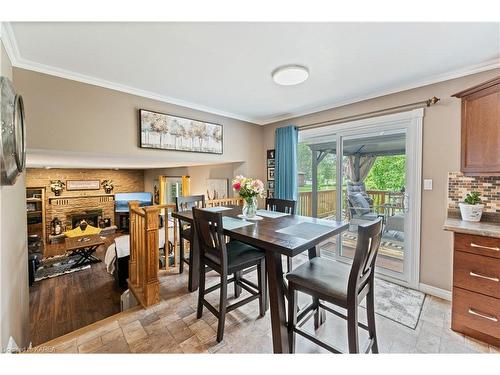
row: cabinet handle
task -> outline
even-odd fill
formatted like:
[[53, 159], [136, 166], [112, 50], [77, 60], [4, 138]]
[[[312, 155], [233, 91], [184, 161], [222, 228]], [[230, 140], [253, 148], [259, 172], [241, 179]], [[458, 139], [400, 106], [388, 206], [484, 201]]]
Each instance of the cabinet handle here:
[[471, 308], [469, 308], [468, 313], [472, 315], [478, 316], [485, 319], [495, 322], [498, 322], [498, 318], [495, 316], [477, 312]]
[[500, 248], [498, 247], [489, 247], [480, 245], [473, 243], [471, 243], [470, 246], [472, 247], [486, 249], [496, 251], [500, 251]]
[[500, 280], [499, 278], [495, 277], [491, 277], [479, 274], [473, 272], [469, 272], [469, 275], [473, 277], [476, 277], [486, 279], [492, 281], [499, 282]]

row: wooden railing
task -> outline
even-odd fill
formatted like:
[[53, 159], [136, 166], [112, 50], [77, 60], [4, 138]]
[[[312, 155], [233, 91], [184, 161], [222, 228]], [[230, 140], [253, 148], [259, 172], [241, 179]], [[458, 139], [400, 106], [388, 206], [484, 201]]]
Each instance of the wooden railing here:
[[[318, 190], [317, 207], [318, 207], [317, 212], [318, 217], [322, 218], [334, 215], [337, 210], [337, 190], [333, 189], [329, 190]], [[298, 202], [299, 214], [306, 216], [312, 216], [312, 192], [299, 192], [299, 200]], [[368, 190], [367, 193], [373, 200], [373, 204], [377, 212], [382, 213], [383, 209], [381, 206], [387, 202], [387, 198], [390, 193], [391, 192], [379, 190]], [[344, 198], [343, 207], [346, 207], [346, 191], [343, 189], [343, 196]]]
[[[130, 248], [129, 275], [128, 286], [136, 298], [143, 307], [147, 307], [159, 302], [159, 281], [158, 277], [159, 263], [159, 246], [160, 214], [165, 210], [165, 221], [164, 225], [165, 235], [165, 254], [167, 267], [169, 267], [169, 237], [168, 214], [168, 210], [175, 210], [175, 205], [159, 205], [143, 207], [139, 207], [139, 202], [135, 201], [129, 202], [130, 225]], [[173, 229], [174, 259], [176, 258], [175, 250], [177, 247], [177, 232], [175, 220]]]

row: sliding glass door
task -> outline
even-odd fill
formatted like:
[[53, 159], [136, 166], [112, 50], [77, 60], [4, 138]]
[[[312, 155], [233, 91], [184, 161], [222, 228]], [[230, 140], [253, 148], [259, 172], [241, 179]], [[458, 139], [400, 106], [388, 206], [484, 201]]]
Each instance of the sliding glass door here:
[[420, 221], [421, 135], [422, 109], [413, 111], [300, 132], [299, 162], [299, 210], [301, 214], [320, 218], [347, 221], [350, 228], [337, 238], [333, 238], [322, 245], [322, 255], [344, 262], [352, 261], [356, 245], [358, 225], [382, 218], [384, 222], [384, 231], [377, 261], [377, 274], [414, 287], [418, 287]]

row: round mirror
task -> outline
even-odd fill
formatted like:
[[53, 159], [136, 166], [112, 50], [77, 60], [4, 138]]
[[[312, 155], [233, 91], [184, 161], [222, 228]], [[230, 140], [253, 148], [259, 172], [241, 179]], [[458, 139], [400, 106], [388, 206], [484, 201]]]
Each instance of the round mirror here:
[[15, 101], [14, 116], [14, 130], [15, 148], [14, 150], [16, 163], [18, 171], [21, 172], [24, 170], [26, 158], [26, 139], [25, 130], [24, 111], [23, 100], [21, 95], [16, 95]]

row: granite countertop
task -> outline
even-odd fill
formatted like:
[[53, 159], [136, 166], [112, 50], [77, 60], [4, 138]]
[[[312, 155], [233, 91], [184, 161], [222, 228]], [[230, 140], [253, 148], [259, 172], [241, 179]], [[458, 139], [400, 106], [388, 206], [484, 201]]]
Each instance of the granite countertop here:
[[444, 230], [467, 234], [477, 235], [491, 237], [500, 238], [500, 223], [488, 222], [470, 222], [455, 218], [447, 218], [444, 224]]

